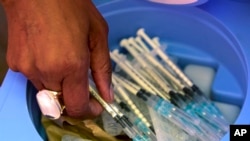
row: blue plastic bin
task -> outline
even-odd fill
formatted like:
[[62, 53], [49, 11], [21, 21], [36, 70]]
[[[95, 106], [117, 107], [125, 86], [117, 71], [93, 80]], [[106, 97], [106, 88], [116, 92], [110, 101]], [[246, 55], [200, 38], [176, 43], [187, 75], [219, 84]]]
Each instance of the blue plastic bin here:
[[[196, 7], [186, 6], [173, 6], [156, 4], [141, 0], [118, 0], [99, 6], [98, 8], [108, 22], [110, 31], [109, 34], [109, 43], [110, 49], [119, 48], [119, 41], [123, 38], [134, 36], [138, 28], [143, 27], [150, 36], [156, 36], [160, 37], [161, 42], [167, 43], [168, 47], [167, 51], [169, 55], [175, 56], [179, 58], [178, 65], [182, 68], [191, 63], [204, 65], [212, 67], [216, 70], [216, 76], [212, 88], [212, 98], [217, 101], [233, 104], [241, 107], [241, 112], [234, 124], [250, 124], [250, 119], [248, 119], [250, 103], [250, 68], [250, 48], [249, 50], [250, 43], [247, 39], [250, 35], [250, 30], [246, 28], [250, 23], [250, 19], [246, 18], [250, 12], [250, 5], [249, 1], [211, 0], [205, 4]], [[3, 83], [0, 92], [0, 140], [11, 141], [15, 140], [24, 141], [34, 140], [35, 141], [44, 140], [46, 136], [40, 122], [40, 118], [41, 114], [39, 110], [34, 96], [36, 91], [22, 74], [13, 72], [9, 70]], [[222, 141], [229, 141], [229, 136], [227, 133]], [[237, 11], [233, 14], [228, 14], [228, 10]], [[238, 23], [232, 18], [240, 17]]]

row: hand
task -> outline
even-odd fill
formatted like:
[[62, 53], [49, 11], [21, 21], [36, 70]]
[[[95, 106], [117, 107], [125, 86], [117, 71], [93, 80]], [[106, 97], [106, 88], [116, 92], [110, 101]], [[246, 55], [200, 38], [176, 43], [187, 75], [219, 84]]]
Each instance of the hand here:
[[9, 66], [12, 70], [21, 72], [31, 81], [38, 90], [45, 89], [56, 91], [62, 91], [67, 114], [72, 117], [83, 118], [87, 118], [99, 115], [103, 110], [99, 103], [90, 97], [88, 89], [88, 70], [91, 69], [92, 74], [94, 81], [101, 96], [108, 102], [113, 101], [113, 92], [110, 86], [111, 82], [111, 64], [110, 60], [107, 40], [108, 28], [106, 22], [90, 0], [38, 0], [34, 1], [30, 0], [5, 0], [3, 3], [6, 13], [8, 22], [8, 40], [7, 61]]

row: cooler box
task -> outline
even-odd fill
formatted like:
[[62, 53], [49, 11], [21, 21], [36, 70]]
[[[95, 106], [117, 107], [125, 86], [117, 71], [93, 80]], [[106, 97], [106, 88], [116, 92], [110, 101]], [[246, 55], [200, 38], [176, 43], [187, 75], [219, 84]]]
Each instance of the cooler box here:
[[[150, 36], [156, 36], [160, 37], [160, 41], [168, 44], [167, 53], [178, 58], [178, 65], [183, 68], [190, 63], [212, 67], [216, 70], [216, 75], [212, 87], [212, 99], [216, 101], [232, 104], [241, 107], [241, 112], [234, 124], [250, 124], [249, 114], [250, 100], [250, 47], [250, 41], [246, 38], [250, 37], [250, 20], [249, 16], [250, 10], [250, 1], [246, 0], [210, 0], [205, 3], [181, 5], [170, 5], [155, 3], [145, 0], [117, 0], [111, 2], [99, 5], [98, 8], [109, 24], [109, 45], [111, 50], [119, 47], [120, 39], [135, 35], [138, 28], [143, 27]], [[35, 95], [37, 91], [23, 75], [9, 70], [1, 87], [0, 92], [0, 139], [6, 141], [11, 141], [15, 140], [22, 141], [38, 141], [46, 140], [46, 135], [40, 121], [41, 114], [36, 102]], [[229, 141], [229, 133], [227, 133], [222, 140]], [[98, 4], [102, 1], [96, 1]]]

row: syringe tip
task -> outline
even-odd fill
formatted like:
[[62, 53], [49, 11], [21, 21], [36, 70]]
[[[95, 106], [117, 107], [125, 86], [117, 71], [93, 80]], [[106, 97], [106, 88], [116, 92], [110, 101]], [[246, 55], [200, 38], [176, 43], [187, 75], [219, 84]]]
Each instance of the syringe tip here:
[[199, 88], [199, 87], [194, 84], [193, 85], [191, 88], [193, 91], [200, 95], [202, 94], [202, 92]]
[[194, 91], [189, 88], [185, 87], [182, 89], [184, 93], [191, 96], [192, 98], [193, 93], [193, 92]]
[[145, 32], [144, 28], [139, 28], [137, 31], [137, 35], [140, 36], [144, 34], [145, 34]]
[[126, 39], [122, 39], [120, 42], [120, 46], [123, 47], [128, 45], [128, 40]]

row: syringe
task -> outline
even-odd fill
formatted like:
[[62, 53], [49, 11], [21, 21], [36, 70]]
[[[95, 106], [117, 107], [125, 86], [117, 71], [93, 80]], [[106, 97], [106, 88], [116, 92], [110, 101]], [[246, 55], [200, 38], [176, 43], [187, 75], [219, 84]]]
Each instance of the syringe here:
[[215, 104], [214, 106], [214, 103], [212, 101], [205, 97], [203, 93], [199, 90], [199, 91], [194, 92], [192, 98], [193, 96], [193, 100], [200, 105], [204, 107], [206, 107], [206, 109], [215, 115], [217, 115], [215, 116], [222, 119], [220, 120], [224, 120], [225, 124], [228, 124], [221, 112]]
[[223, 123], [226, 126], [228, 126], [228, 124], [221, 113], [219, 109], [207, 98], [204, 95], [197, 85], [194, 84], [181, 70], [177, 67], [175, 63], [173, 63], [171, 59], [167, 56], [167, 54], [162, 51], [159, 45], [158, 45], [150, 39], [148, 35], [145, 32], [143, 28], [142, 28], [137, 31], [137, 35], [143, 38], [154, 50], [161, 59], [169, 66], [172, 70], [186, 85], [192, 89], [194, 93], [193, 94], [189, 92], [187, 93], [189, 94], [197, 101], [201, 103], [206, 105], [211, 112], [215, 114], [213, 115], [217, 115], [216, 118], [218, 117], [220, 118], [214, 120], [220, 121], [222, 126], [223, 126]]
[[171, 96], [172, 98], [173, 96], [179, 108], [183, 110], [187, 113], [194, 118], [199, 119], [200, 119], [201, 123], [200, 124], [201, 128], [208, 134], [209, 134], [215, 138], [218, 138], [218, 140], [223, 136], [225, 132], [223, 132], [220, 126], [221, 125], [217, 125], [213, 122], [214, 120], [210, 118], [211, 121], [203, 120], [205, 119], [200, 116], [205, 113], [206, 113], [201, 106], [195, 105], [197, 104], [192, 101], [190, 101], [190, 98], [186, 96], [176, 94], [176, 95]]
[[120, 46], [126, 48], [127, 51], [128, 49], [128, 51], [138, 63], [139, 64], [141, 68], [139, 68], [146, 72], [146, 75], [152, 76], [150, 77], [152, 78], [154, 82], [156, 82], [158, 86], [160, 86], [161, 89], [167, 93], [170, 93], [168, 92], [172, 90], [171, 89], [169, 85], [168, 86], [168, 82], [163, 79], [162, 78], [158, 72], [147, 62], [146, 63], [144, 58], [142, 58], [142, 57], [134, 47], [129, 44], [129, 40], [128, 42], [127, 39], [122, 39], [120, 42]]
[[150, 107], [149, 106], [149, 111], [152, 118], [153, 124], [156, 130], [157, 139], [159, 139], [159, 141], [197, 141], [197, 137], [191, 136], [179, 127], [177, 126], [173, 123], [164, 117], [158, 114], [155, 110]]
[[[212, 128], [208, 128], [208, 126], [198, 118], [196, 116], [192, 116], [184, 111], [176, 107], [167, 101], [164, 100], [157, 96], [146, 94], [145, 92], [141, 92], [144, 93], [144, 97], [143, 98], [145, 102], [146, 103], [155, 110], [161, 115], [168, 119], [178, 126], [180, 127], [188, 133], [193, 136], [197, 136], [199, 139], [204, 140], [219, 140], [218, 136], [213, 134], [214, 132], [212, 131], [215, 131], [210, 129]], [[144, 98], [147, 97], [146, 99]]]
[[160, 114], [184, 130], [188, 133], [193, 136], [196, 136], [203, 140], [205, 140], [209, 138], [211, 137], [207, 137], [203, 132], [203, 129], [200, 129], [198, 125], [200, 124], [200, 121], [196, 119], [195, 119], [176, 107], [167, 101], [164, 100], [157, 96], [151, 94], [142, 89], [137, 89], [126, 82], [127, 83], [120, 81], [126, 89], [137, 96], [141, 99], [145, 101], [145, 103], [151, 107], [155, 110]]
[[[142, 40], [140, 36], [137, 36], [133, 41], [133, 38], [130, 38], [128, 42], [130, 43], [132, 47], [137, 48], [135, 49], [140, 50], [141, 57], [145, 58], [151, 64], [158, 70], [163, 74], [173, 83], [180, 89], [184, 91], [186, 93], [190, 93], [190, 89], [181, 83], [181, 81], [175, 77], [172, 73], [170, 73], [168, 69], [167, 69], [152, 55], [150, 50], [146, 47], [146, 45]], [[159, 44], [158, 42], [157, 45]], [[144, 49], [141, 49], [142, 48]]]
[[144, 123], [142, 119], [132, 112], [132, 108], [131, 110], [130, 107], [125, 103], [117, 96], [115, 96], [115, 101], [121, 106], [119, 106], [128, 117], [133, 123], [134, 125], [138, 127], [139, 131], [140, 130], [149, 137], [152, 141], [156, 141], [157, 140], [153, 129], [153, 126], [149, 126]]
[[[201, 118], [205, 120], [216, 128], [218, 134], [220, 134], [220, 136], [228, 131], [229, 127], [229, 125], [228, 123], [220, 112], [214, 104], [213, 106], [213, 102], [212, 102], [201, 95], [196, 94], [196, 92], [194, 92], [190, 99], [186, 99], [186, 104], [184, 109], [192, 109], [192, 111], [196, 113]], [[186, 97], [187, 97], [191, 96], [186, 95]], [[180, 96], [178, 97], [183, 97], [181, 96]]]
[[131, 131], [134, 131], [132, 132], [137, 133], [137, 135], [134, 139], [133, 137], [133, 141], [156, 141], [155, 138], [150, 138], [146, 133], [145, 135], [143, 131], [139, 131], [141, 130], [135, 126], [134, 125], [127, 116], [124, 115], [118, 108], [115, 104], [110, 104], [110, 106], [114, 109], [115, 113], [116, 111], [122, 120], [123, 118], [123, 122], [124, 120], [125, 122], [131, 129]]
[[130, 98], [127, 93], [124, 89], [124, 88], [120, 86], [116, 79], [114, 77], [116, 76], [112, 76], [112, 82], [114, 86], [114, 89], [117, 93], [116, 94], [123, 98], [128, 105], [139, 118], [144, 122], [146, 126], [150, 128], [151, 127], [151, 123], [147, 120], [143, 114], [134, 103]]
[[92, 80], [89, 80], [90, 83], [89, 88], [90, 93], [104, 108], [123, 128], [123, 131], [134, 141], [151, 141], [151, 140], [139, 131], [131, 122], [127, 117], [120, 112], [119, 113], [118, 109], [114, 107], [116, 106], [107, 103], [102, 99], [95, 89], [94, 85], [93, 84]]
[[217, 115], [219, 114], [210, 113], [212, 112], [205, 106], [201, 106], [200, 104], [195, 104], [189, 103], [193, 105], [193, 109], [200, 117], [204, 119], [212, 125], [216, 127], [218, 128], [216, 129], [221, 129], [220, 132], [224, 133], [228, 132], [229, 128], [229, 124], [225, 121], [226, 120], [221, 118]]
[[123, 58], [123, 60], [121, 60], [121, 57], [117, 49], [113, 50], [110, 54], [110, 55], [113, 61], [117, 62], [115, 63], [117, 64], [121, 67], [124, 72], [125, 72], [139, 84], [140, 86], [149, 91], [153, 91], [158, 95], [160, 95], [163, 99], [167, 99], [169, 98], [168, 94], [164, 94], [166, 93], [160, 91], [153, 85], [147, 80], [137, 71], [133, 68], [129, 61], [128, 61]]
[[142, 28], [141, 28], [137, 31], [137, 35], [143, 38], [155, 51], [161, 59], [167, 63], [172, 70], [180, 77], [187, 86], [192, 87], [193, 85], [193, 84], [185, 75], [172, 61], [161, 49], [158, 45], [155, 44], [145, 32], [146, 31]]
[[[121, 85], [126, 89], [133, 94], [137, 94], [141, 89], [143, 89], [142, 87], [130, 81], [125, 78], [114, 72], [113, 71], [112, 78], [113, 78]], [[173, 100], [170, 96], [167, 100], [168, 101], [172, 101], [170, 102], [175, 103], [174, 98]], [[169, 95], [175, 94], [172, 90]], [[149, 93], [153, 94], [155, 93], [151, 92]]]
[[204, 133], [211, 133], [210, 129], [205, 127], [203, 123], [199, 118], [195, 118], [191, 116], [183, 111], [179, 109], [167, 101], [164, 100], [156, 96], [154, 96], [151, 94], [142, 89], [139, 89], [138, 86], [134, 85], [130, 85], [132, 84], [131, 82], [129, 83], [128, 81], [124, 82], [125, 79], [121, 80], [121, 78], [117, 77], [120, 81], [123, 86], [132, 93], [136, 95], [143, 100], [151, 107], [157, 111], [157, 112], [165, 117], [181, 128], [191, 135], [196, 135], [203, 139], [209, 138], [210, 139], [218, 138], [217, 137], [210, 134], [209, 135], [211, 136], [208, 136]]
[[[160, 45], [155, 43], [145, 32], [144, 28], [139, 28], [137, 32], [137, 35], [145, 40], [152, 48], [157, 54], [172, 70], [183, 82], [183, 83], [189, 87], [195, 92], [201, 92], [199, 88], [181, 71], [175, 63], [170, 59], [169, 58], [167, 54], [161, 50]], [[169, 74], [169, 78], [170, 76], [173, 81], [174, 81], [177, 86], [180, 85], [178, 81], [177, 83], [178, 80], [175, 80], [172, 75]], [[157, 61], [152, 62], [155, 64], [158, 64]], [[139, 43], [143, 43], [142, 41]], [[159, 66], [161, 66], [160, 64]]]

